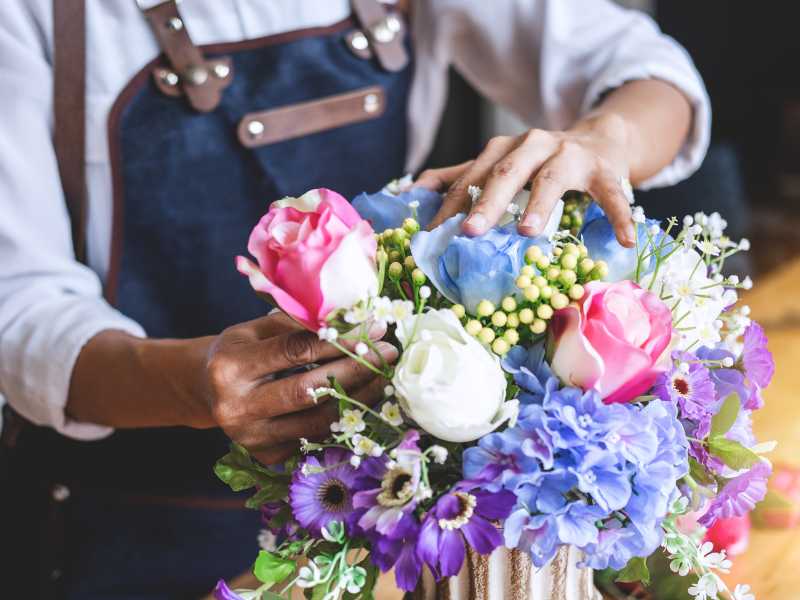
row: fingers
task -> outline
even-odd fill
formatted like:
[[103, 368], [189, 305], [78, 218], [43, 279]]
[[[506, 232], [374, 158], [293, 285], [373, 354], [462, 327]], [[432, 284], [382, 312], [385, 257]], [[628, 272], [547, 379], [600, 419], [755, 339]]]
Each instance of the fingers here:
[[519, 221], [518, 229], [523, 235], [533, 236], [541, 234], [545, 227], [558, 201], [567, 190], [576, 188], [575, 182], [578, 178], [573, 167], [565, 157], [556, 156], [544, 163], [532, 182], [531, 191], [528, 203]]
[[498, 222], [503, 216], [517, 192], [522, 189], [530, 179], [532, 173], [538, 170], [550, 154], [550, 147], [546, 144], [523, 143], [495, 164], [491, 170], [491, 174], [486, 182], [479, 200], [473, 207], [464, 224], [464, 231], [469, 235], [481, 235]]
[[464, 173], [473, 162], [470, 160], [457, 165], [442, 168], [432, 169], [427, 169], [421, 173], [414, 183], [414, 187], [424, 187], [431, 190], [436, 191], [449, 187], [453, 183]]
[[[272, 446], [290, 441], [297, 442], [301, 437], [313, 440], [322, 440], [330, 434], [330, 425], [338, 419], [338, 403], [334, 400], [300, 412], [252, 422], [236, 432], [238, 442], [251, 450], [265, 450]], [[368, 406], [373, 406], [381, 399], [386, 380], [374, 376], [369, 382], [351, 395], [353, 399]]]
[[[316, 406], [316, 401], [307, 390], [329, 386], [329, 378], [333, 376], [344, 389], [358, 389], [370, 381], [376, 373], [363, 365], [349, 358], [343, 358], [328, 363], [306, 372], [283, 379], [262, 384], [255, 388], [248, 396], [245, 402], [246, 406], [240, 422], [252, 419], [271, 417], [300, 411]], [[398, 358], [398, 350], [386, 342], [377, 342], [376, 347], [385, 360], [391, 364]], [[377, 367], [381, 364], [381, 359], [373, 353], [369, 353], [363, 357], [371, 364]]]
[[[429, 229], [437, 226], [452, 215], [469, 210], [472, 204], [468, 190], [471, 185], [482, 185], [491, 171], [492, 167], [515, 147], [518, 143], [516, 138], [502, 136], [493, 138], [489, 142], [484, 150], [462, 175], [453, 184], [448, 191], [439, 212], [431, 223]], [[480, 225], [478, 216], [472, 225], [476, 227]]]
[[621, 245], [629, 248], [635, 246], [635, 235], [630, 206], [626, 196], [617, 177], [612, 172], [604, 171], [596, 175], [588, 191], [603, 208], [614, 229], [617, 239]]
[[272, 446], [264, 450], [251, 450], [251, 455], [255, 458], [262, 464], [267, 466], [278, 465], [284, 462], [294, 455], [298, 448], [298, 441], [290, 441], [278, 445]]

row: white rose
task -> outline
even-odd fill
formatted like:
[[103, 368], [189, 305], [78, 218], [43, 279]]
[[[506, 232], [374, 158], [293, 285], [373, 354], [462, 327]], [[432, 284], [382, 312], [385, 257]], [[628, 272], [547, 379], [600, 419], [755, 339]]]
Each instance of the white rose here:
[[425, 431], [438, 438], [452, 442], [465, 442], [474, 440], [492, 431], [505, 421], [516, 417], [518, 406], [517, 400], [505, 401], [506, 380], [497, 358], [467, 333], [451, 310], [434, 310], [407, 318], [398, 323], [397, 336], [403, 347], [402, 357], [396, 368], [392, 382], [403, 409]]

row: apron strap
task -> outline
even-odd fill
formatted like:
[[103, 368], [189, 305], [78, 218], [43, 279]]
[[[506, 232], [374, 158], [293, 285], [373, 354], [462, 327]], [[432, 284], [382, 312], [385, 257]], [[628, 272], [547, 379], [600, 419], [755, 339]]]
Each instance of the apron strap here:
[[166, 56], [174, 72], [166, 71], [157, 76], [157, 85], [168, 94], [170, 89], [176, 90], [180, 87], [193, 108], [200, 112], [209, 112], [214, 110], [221, 100], [222, 91], [232, 81], [232, 70], [229, 62], [206, 61], [201, 51], [193, 42], [179, 12], [177, 0], [165, 0], [147, 9], [140, 0], [135, 0], [147, 19], [155, 35], [160, 47]]
[[76, 259], [80, 262], [86, 262], [86, 245], [87, 195], [85, 159], [85, 71], [86, 59], [85, 0], [53, 0], [53, 32], [54, 48], [53, 71], [53, 98], [54, 124], [53, 143], [71, 224], [73, 247]]
[[377, 0], [351, 0], [352, 9], [361, 26], [366, 32], [374, 52], [381, 66], [388, 71], [401, 71], [410, 61], [403, 40], [403, 22], [396, 14], [388, 12], [382, 3]]

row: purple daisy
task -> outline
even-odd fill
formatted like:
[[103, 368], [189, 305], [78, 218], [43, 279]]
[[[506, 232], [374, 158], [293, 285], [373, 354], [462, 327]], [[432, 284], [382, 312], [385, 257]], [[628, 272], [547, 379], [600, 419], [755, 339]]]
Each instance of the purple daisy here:
[[759, 324], [752, 322], [744, 332], [743, 341], [742, 362], [747, 378], [762, 389], [768, 386], [774, 374], [775, 364], [771, 353], [767, 348], [767, 337]]
[[409, 514], [404, 516], [396, 528], [395, 536], [391, 538], [374, 534], [368, 536], [371, 540], [371, 558], [373, 562], [383, 573], [394, 568], [396, 583], [400, 589], [410, 592], [415, 589], [422, 572], [422, 562], [416, 550], [420, 528], [418, 521], [414, 516]]
[[707, 528], [711, 527], [718, 519], [743, 516], [753, 510], [756, 504], [763, 499], [767, 491], [767, 483], [772, 471], [771, 465], [765, 461], [759, 461], [748, 471], [728, 481], [711, 502], [706, 512], [698, 521], [702, 525]]
[[241, 596], [234, 591], [229, 588], [224, 580], [220, 579], [214, 589], [213, 594], [215, 600], [244, 600]]
[[678, 405], [682, 417], [697, 421], [701, 419], [711, 411], [712, 406], [716, 401], [716, 390], [709, 371], [694, 355], [684, 352], [676, 352], [672, 354], [673, 362], [673, 368], [659, 376], [654, 388], [653, 393], [665, 402], [672, 402]]
[[361, 476], [349, 463], [350, 452], [339, 448], [329, 448], [324, 451], [321, 462], [316, 455], [308, 455], [301, 468], [295, 471], [289, 490], [289, 500], [293, 515], [300, 525], [306, 528], [314, 535], [320, 535], [322, 528], [332, 521], [346, 521], [353, 509], [353, 494], [360, 489]]
[[423, 495], [421, 480], [421, 467], [422, 455], [417, 443], [419, 439], [419, 432], [410, 429], [393, 453], [396, 458], [392, 460], [383, 457], [362, 462], [361, 469], [367, 482], [355, 496], [352, 503], [356, 509], [357, 525], [365, 531], [376, 530], [380, 535], [393, 537], [397, 535], [396, 529], [406, 515], [413, 511]]
[[465, 559], [465, 543], [481, 554], [488, 554], [503, 543], [503, 534], [491, 521], [506, 519], [516, 503], [516, 495], [506, 490], [493, 492], [477, 489], [468, 490], [456, 488], [441, 497], [427, 515], [421, 529], [417, 549], [419, 555], [437, 577], [457, 576]]

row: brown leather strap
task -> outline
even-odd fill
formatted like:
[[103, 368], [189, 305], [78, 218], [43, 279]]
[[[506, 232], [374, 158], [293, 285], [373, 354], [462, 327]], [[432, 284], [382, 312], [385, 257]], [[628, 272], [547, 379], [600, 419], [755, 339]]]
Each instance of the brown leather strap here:
[[176, 76], [174, 86], [180, 85], [193, 109], [202, 112], [210, 112], [217, 107], [221, 99], [222, 90], [230, 83], [230, 68], [226, 71], [216, 71], [205, 59], [201, 51], [193, 42], [178, 9], [176, 0], [167, 0], [149, 8], [142, 10], [151, 26], [162, 50], [171, 64]]
[[83, 263], [86, 259], [86, 246], [87, 196], [85, 158], [85, 71], [86, 59], [85, 0], [53, 0], [54, 44], [53, 77], [54, 129], [53, 141], [63, 189], [71, 222], [73, 245], [76, 259]]
[[378, 0], [351, 0], [354, 13], [370, 39], [371, 45], [382, 67], [389, 71], [400, 71], [408, 64], [409, 58], [403, 41], [404, 25], [402, 20], [398, 15], [389, 13]]

